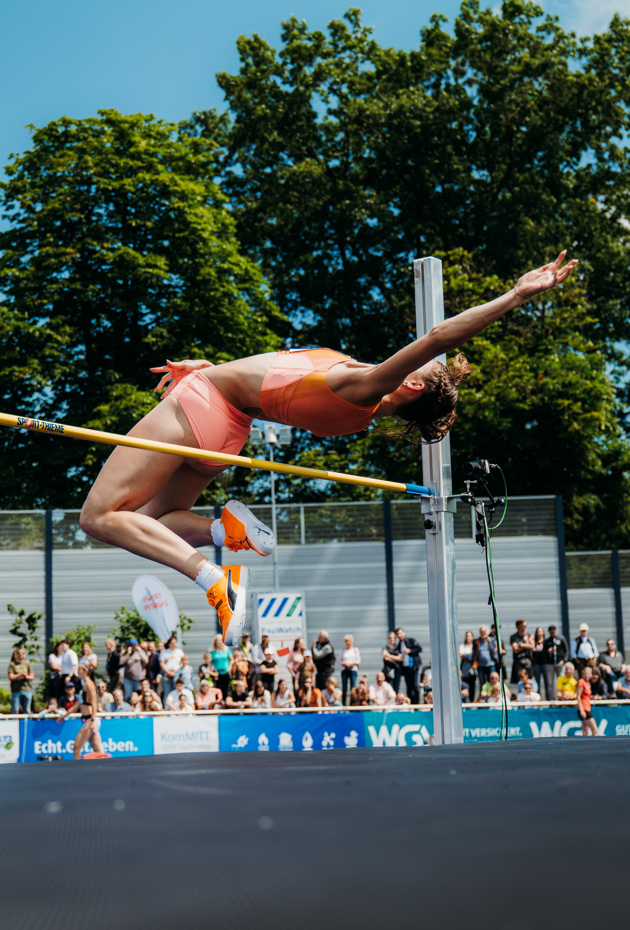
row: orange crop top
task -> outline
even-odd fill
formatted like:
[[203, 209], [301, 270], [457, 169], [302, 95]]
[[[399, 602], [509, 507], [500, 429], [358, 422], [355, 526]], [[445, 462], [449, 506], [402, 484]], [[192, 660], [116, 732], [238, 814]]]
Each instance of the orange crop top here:
[[281, 352], [265, 376], [261, 390], [259, 406], [264, 416], [270, 420], [308, 430], [318, 437], [330, 437], [360, 432], [368, 426], [379, 404], [367, 407], [358, 406], [339, 397], [329, 387], [326, 378], [326, 372], [335, 365], [351, 358], [326, 347], [288, 352]]

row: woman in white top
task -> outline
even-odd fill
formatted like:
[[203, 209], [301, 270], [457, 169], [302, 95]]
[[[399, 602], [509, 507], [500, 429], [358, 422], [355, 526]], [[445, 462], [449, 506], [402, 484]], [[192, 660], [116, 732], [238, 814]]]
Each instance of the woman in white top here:
[[171, 636], [166, 643], [166, 648], [161, 651], [159, 658], [159, 664], [163, 676], [162, 680], [164, 695], [164, 705], [169, 696], [175, 689], [175, 677], [177, 672], [181, 666], [181, 660], [184, 654], [182, 650], [177, 647], [177, 640], [175, 636]]
[[97, 668], [98, 664], [98, 659], [90, 642], [86, 641], [82, 644], [81, 653], [78, 664], [88, 666], [88, 670]]
[[341, 665], [343, 704], [347, 704], [347, 696], [352, 689], [356, 687], [357, 675], [361, 659], [358, 648], [354, 646], [354, 636], [348, 633], [344, 638], [344, 644], [345, 648], [341, 651], [340, 662]]
[[252, 707], [257, 708], [267, 708], [271, 707], [271, 696], [268, 690], [265, 689], [261, 680], [258, 680], [249, 695], [252, 700]]
[[294, 694], [288, 688], [286, 680], [280, 679], [271, 699], [271, 706], [274, 708], [295, 708], [295, 701]]

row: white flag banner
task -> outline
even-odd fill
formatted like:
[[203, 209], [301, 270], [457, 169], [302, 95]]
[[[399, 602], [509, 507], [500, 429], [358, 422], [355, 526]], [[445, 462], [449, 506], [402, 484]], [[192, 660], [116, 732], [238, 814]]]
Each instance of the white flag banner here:
[[166, 642], [173, 632], [178, 631], [179, 621], [179, 614], [175, 598], [166, 585], [153, 575], [143, 574], [136, 579], [132, 588], [132, 598], [139, 613], [154, 631], [160, 640]]
[[[257, 605], [258, 641], [265, 635], [269, 636], [270, 646], [276, 654], [278, 667], [286, 668], [288, 652], [293, 648], [294, 641], [299, 637], [306, 638], [306, 622], [304, 606], [304, 598], [302, 592], [286, 592], [258, 593]], [[281, 677], [286, 677], [286, 673]]]

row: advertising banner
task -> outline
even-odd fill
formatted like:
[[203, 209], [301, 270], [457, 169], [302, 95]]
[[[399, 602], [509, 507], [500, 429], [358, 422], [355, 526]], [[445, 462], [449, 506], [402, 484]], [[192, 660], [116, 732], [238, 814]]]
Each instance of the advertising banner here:
[[[292, 649], [295, 639], [299, 637], [306, 637], [306, 625], [303, 595], [299, 592], [289, 592], [259, 593], [257, 601], [257, 613], [258, 643], [263, 635], [269, 636], [270, 646], [277, 655], [277, 664], [282, 668], [286, 667], [288, 653]], [[289, 671], [279, 673], [290, 681]]]
[[418, 747], [428, 744], [433, 733], [433, 712], [386, 710], [381, 712], [367, 712], [360, 714], [364, 719], [366, 745], [376, 747], [394, 746], [403, 747]]
[[223, 751], [308, 751], [346, 748], [350, 749], [365, 745], [362, 714], [342, 713], [317, 714], [271, 715], [237, 715], [221, 716], [219, 726], [219, 748]]
[[[61, 755], [63, 759], [72, 759], [75, 738], [81, 726], [81, 719], [71, 718], [61, 723], [51, 717], [39, 720], [30, 720], [26, 722], [24, 745], [21, 758], [24, 762], [35, 761], [40, 755]], [[151, 718], [126, 719], [122, 718], [102, 718], [100, 733], [104, 751], [115, 757], [153, 755], [153, 723]], [[86, 744], [83, 752], [92, 752], [90, 744]]]
[[215, 752], [219, 750], [218, 717], [214, 716], [202, 716], [198, 717], [181, 715], [183, 716], [157, 717], [153, 718], [153, 738], [155, 755], [188, 752]]
[[19, 720], [3, 720], [0, 717], [0, 763], [19, 762], [20, 743]]
[[[534, 738], [562, 738], [581, 737], [581, 722], [578, 717], [575, 705], [567, 707], [549, 707], [541, 708], [512, 704], [508, 709], [509, 739]], [[499, 740], [501, 717], [501, 709], [495, 705], [491, 707], [464, 709], [464, 742]], [[630, 736], [630, 706], [605, 705], [600, 707], [594, 702], [592, 706], [592, 712], [600, 736]]]

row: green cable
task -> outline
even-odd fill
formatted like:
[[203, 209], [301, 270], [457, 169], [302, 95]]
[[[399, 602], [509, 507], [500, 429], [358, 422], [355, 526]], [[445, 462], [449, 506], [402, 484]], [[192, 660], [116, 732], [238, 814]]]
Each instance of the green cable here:
[[501, 474], [503, 480], [504, 488], [504, 493], [505, 501], [503, 513], [498, 523], [490, 529], [495, 529], [499, 527], [502, 523], [504, 521], [507, 510], [507, 486], [505, 477], [501, 468], [498, 464], [497, 467]]

